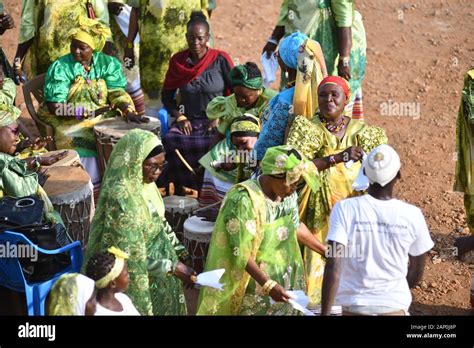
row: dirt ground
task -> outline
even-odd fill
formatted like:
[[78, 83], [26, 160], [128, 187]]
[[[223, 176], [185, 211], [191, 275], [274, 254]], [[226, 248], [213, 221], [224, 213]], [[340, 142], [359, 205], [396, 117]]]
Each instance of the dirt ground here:
[[[384, 127], [389, 135], [390, 144], [395, 147], [403, 160], [402, 179], [397, 188], [397, 196], [417, 206], [423, 210], [436, 245], [426, 265], [424, 279], [420, 286], [413, 290], [413, 305], [410, 312], [415, 315], [469, 315], [470, 270], [468, 265], [455, 260], [448, 248], [452, 246], [454, 238], [468, 234], [461, 195], [452, 191], [455, 162], [455, 127], [464, 73], [474, 64], [474, 2], [466, 0], [421, 0], [413, 1], [391, 0], [356, 0], [357, 6], [363, 17], [367, 34], [368, 50], [368, 60], [367, 73], [364, 82], [364, 104], [367, 123]], [[258, 62], [262, 47], [269, 36], [276, 21], [281, 0], [220, 0], [211, 18], [217, 48], [228, 52], [236, 63], [250, 61]], [[6, 9], [15, 17], [17, 27], [3, 36], [3, 46], [11, 60], [16, 47], [17, 34], [21, 4], [19, 0], [4, 0]], [[415, 108], [401, 116], [396, 107], [407, 103]], [[28, 119], [20, 94], [17, 102], [24, 109], [23, 116]]]

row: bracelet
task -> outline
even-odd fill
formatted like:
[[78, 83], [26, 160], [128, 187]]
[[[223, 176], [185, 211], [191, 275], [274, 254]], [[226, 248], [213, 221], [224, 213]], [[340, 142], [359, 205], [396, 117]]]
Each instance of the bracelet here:
[[337, 163], [335, 157], [336, 156], [331, 155], [330, 157], [329, 155], [329, 160], [330, 166], [335, 166]]
[[268, 295], [273, 288], [278, 284], [277, 282], [271, 279], [269, 279], [269, 281], [268, 279], [262, 287], [263, 291], [263, 293], [266, 295]]
[[133, 42], [130, 41], [126, 43], [126, 48], [133, 49], [134, 47], [134, 46]]
[[187, 120], [187, 117], [185, 115], [181, 115], [176, 119], [176, 123], [179, 123], [185, 120]]
[[37, 155], [35, 156], [34, 157], [34, 165], [36, 170], [38, 170], [41, 166], [40, 159], [39, 161], [39, 156]]
[[22, 67], [21, 58], [19, 57], [15, 57], [14, 62], [13, 60], [13, 65], [14, 69], [20, 70]]
[[267, 41], [267, 42], [272, 43], [278, 46], [279, 42], [277, 40], [272, 37], [270, 37]]
[[350, 58], [349, 56], [345, 57], [340, 56], [338, 61], [343, 63], [343, 66], [348, 67], [350, 62]]

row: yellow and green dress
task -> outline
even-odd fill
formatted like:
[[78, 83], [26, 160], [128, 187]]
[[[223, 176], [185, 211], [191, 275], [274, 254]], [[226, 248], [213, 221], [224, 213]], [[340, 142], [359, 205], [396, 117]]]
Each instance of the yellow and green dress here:
[[98, 109], [107, 105], [119, 105], [123, 103], [133, 105], [133, 101], [125, 91], [126, 82], [120, 62], [115, 58], [95, 51], [92, 58], [91, 69], [87, 72], [81, 63], [76, 61], [70, 53], [54, 62], [48, 70], [44, 88], [44, 97], [45, 103], [39, 108], [38, 115], [40, 119], [54, 128], [54, 138], [57, 149], [73, 149], [78, 152], [86, 168], [89, 172], [86, 158], [93, 159], [97, 157], [95, 138], [93, 131], [93, 126], [108, 117], [115, 116], [115, 111], [111, 111], [96, 117], [84, 119], [80, 118], [62, 118], [49, 113], [46, 103], [67, 103], [68, 108], [65, 113], [70, 111], [74, 114], [75, 110], [87, 110], [89, 114]]
[[187, 48], [185, 35], [187, 30], [186, 25], [190, 18], [192, 11], [202, 11], [207, 14], [208, 4], [208, 0], [168, 0], [164, 1], [142, 0], [128, 0], [128, 5], [140, 9], [140, 20], [139, 24], [140, 44], [140, 67], [141, 83], [142, 89], [154, 99], [159, 98], [171, 56]]
[[69, 32], [78, 26], [81, 18], [88, 18], [87, 3], [92, 6], [96, 19], [108, 27], [109, 25], [109, 16], [106, 0], [23, 0], [23, 4], [20, 24], [19, 45], [33, 39], [34, 39], [26, 57], [26, 65], [29, 66], [28, 72], [30, 78], [46, 72], [50, 65], [59, 58], [70, 52], [70, 42]]
[[454, 190], [460, 192], [464, 192], [464, 202], [467, 218], [467, 223], [471, 233], [474, 234], [474, 184], [473, 180], [474, 174], [474, 161], [473, 157], [474, 151], [474, 137], [473, 133], [474, 115], [474, 67], [466, 73], [464, 80], [464, 86], [462, 92], [461, 103], [458, 114], [457, 121], [456, 152], [457, 158], [455, 170], [455, 179]]
[[352, 46], [350, 54], [351, 79], [349, 82], [351, 90], [351, 100], [345, 110], [347, 115], [356, 119], [363, 119], [362, 94], [361, 88], [366, 66], [366, 36], [361, 14], [355, 8], [355, 1], [351, 0], [284, 0], [280, 10], [277, 26], [285, 26], [285, 35], [289, 35], [297, 31], [304, 33], [311, 39], [317, 41], [321, 46], [323, 52], [328, 75], [338, 75], [337, 68], [339, 55], [337, 33], [337, 27], [351, 27], [352, 35]]
[[[372, 149], [381, 144], [386, 144], [388, 140], [384, 130], [379, 127], [365, 125], [363, 121], [351, 119], [347, 126], [345, 134], [341, 140], [329, 132], [316, 115], [311, 121], [301, 116], [297, 116], [290, 130], [287, 144], [294, 146], [306, 157], [311, 160], [337, 154], [352, 146], [360, 146], [368, 154]], [[300, 218], [320, 241], [325, 241], [328, 231], [329, 216], [334, 205], [340, 200], [361, 194], [353, 189], [352, 185], [358, 174], [361, 166], [361, 162], [356, 162], [347, 169], [344, 163], [340, 163], [323, 171], [319, 172], [320, 184], [319, 190], [313, 193], [306, 187], [300, 194]], [[305, 247], [304, 254], [305, 269], [308, 282], [307, 294], [310, 299], [310, 305], [315, 306], [320, 305], [323, 274], [324, 270], [324, 262], [321, 256], [315, 252]]]

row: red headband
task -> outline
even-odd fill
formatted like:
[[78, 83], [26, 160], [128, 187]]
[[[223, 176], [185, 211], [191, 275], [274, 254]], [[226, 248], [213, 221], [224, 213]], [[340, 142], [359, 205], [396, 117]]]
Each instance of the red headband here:
[[349, 99], [350, 95], [350, 88], [348, 83], [345, 79], [338, 76], [326, 76], [321, 82], [318, 87], [318, 95], [320, 90], [325, 84], [335, 84], [341, 87], [342, 88], [347, 99]]

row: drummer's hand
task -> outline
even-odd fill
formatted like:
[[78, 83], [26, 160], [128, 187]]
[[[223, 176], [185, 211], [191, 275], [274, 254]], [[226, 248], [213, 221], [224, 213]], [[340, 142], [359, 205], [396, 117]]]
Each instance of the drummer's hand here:
[[40, 165], [49, 166], [53, 164], [66, 157], [67, 155], [67, 151], [64, 151], [57, 154], [49, 156], [41, 156], [39, 157]]
[[32, 141], [30, 140], [26, 143], [27, 147], [31, 147], [32, 150], [36, 150], [35, 151], [45, 147], [54, 140], [53, 139], [51, 136], [47, 136], [44, 138], [37, 137], [39, 138], [37, 138]]
[[221, 162], [219, 169], [225, 171], [230, 171], [236, 168], [236, 164], [234, 162], [230, 161], [226, 161], [222, 163]]
[[215, 222], [217, 218], [219, 211], [220, 210], [216, 209], [209, 208], [209, 209], [198, 211], [200, 212], [196, 212], [196, 215], [200, 217], [203, 217], [205, 221]]
[[178, 123], [178, 126], [182, 132], [186, 135], [191, 135], [192, 133], [192, 126], [191, 122], [187, 119], [184, 120]]
[[43, 186], [45, 182], [46, 182], [49, 177], [50, 176], [48, 172], [48, 168], [40, 168], [37, 173], [38, 177], [38, 179], [39, 185]]
[[196, 272], [190, 267], [187, 266], [183, 263], [179, 261], [178, 262], [175, 268], [174, 275], [181, 280], [184, 284], [186, 288], [191, 288], [194, 286], [194, 282], [191, 277], [196, 276]]
[[141, 123], [149, 123], [150, 121], [149, 117], [141, 116], [133, 112], [129, 112], [126, 116], [126, 122]]

